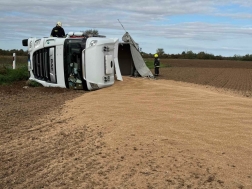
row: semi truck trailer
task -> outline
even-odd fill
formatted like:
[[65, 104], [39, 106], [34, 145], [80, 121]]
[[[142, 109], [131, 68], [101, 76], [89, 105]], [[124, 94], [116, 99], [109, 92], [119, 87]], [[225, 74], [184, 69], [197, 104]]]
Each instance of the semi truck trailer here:
[[147, 77], [153, 77], [152, 73], [146, 66], [139, 51], [139, 48], [127, 31], [123, 37], [124, 42], [119, 43], [119, 39], [115, 38], [107, 38], [104, 36], [87, 36], [82, 32], [69, 32], [67, 38], [46, 37], [44, 38], [35, 38], [23, 39], [22, 44], [28, 48], [28, 71], [30, 76], [29, 79], [37, 82], [46, 87], [57, 87], [73, 89], [96, 90], [114, 85], [115, 79], [123, 81], [121, 72], [125, 75], [135, 75], [136, 71], [140, 76]]

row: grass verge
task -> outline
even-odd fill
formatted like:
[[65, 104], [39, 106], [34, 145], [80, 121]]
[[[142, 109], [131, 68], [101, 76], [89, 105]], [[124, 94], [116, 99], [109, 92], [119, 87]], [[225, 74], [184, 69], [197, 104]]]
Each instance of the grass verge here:
[[20, 67], [14, 70], [5, 65], [1, 65], [0, 68], [0, 85], [6, 85], [10, 84], [15, 81], [27, 80], [29, 78], [27, 66]]
[[34, 87], [42, 87], [43, 85], [35, 81], [30, 80], [29, 79], [26, 83], [27, 86]]
[[[154, 58], [153, 60], [149, 59], [144, 59], [145, 62], [147, 67], [150, 69], [154, 69]], [[171, 67], [171, 65], [166, 65], [162, 64], [162, 60], [160, 60], [160, 68]]]

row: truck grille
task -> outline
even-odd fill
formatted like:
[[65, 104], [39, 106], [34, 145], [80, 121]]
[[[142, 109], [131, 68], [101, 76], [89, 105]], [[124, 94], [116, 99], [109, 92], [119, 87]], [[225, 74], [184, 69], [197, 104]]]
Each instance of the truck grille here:
[[55, 61], [54, 52], [54, 48], [44, 48], [46, 49], [41, 49], [33, 53], [33, 64], [32, 62], [33, 68], [33, 72], [34, 76], [36, 79], [46, 81], [52, 83], [56, 83], [56, 78]]

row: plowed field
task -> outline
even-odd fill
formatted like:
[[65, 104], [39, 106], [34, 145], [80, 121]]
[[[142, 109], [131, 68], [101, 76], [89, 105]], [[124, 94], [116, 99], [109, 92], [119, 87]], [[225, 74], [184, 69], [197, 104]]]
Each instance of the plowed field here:
[[[47, 88], [23, 88], [25, 82], [19, 82], [10, 86], [0, 86], [0, 188], [114, 188], [211, 188], [228, 188], [248, 189], [252, 188], [252, 99], [248, 98], [250, 94], [249, 84], [241, 88], [238, 83], [244, 83], [252, 81], [247, 77], [250, 73], [250, 68], [210, 67], [196, 66], [197, 62], [184, 62], [184, 67], [180, 61], [170, 60], [164, 63], [174, 66], [160, 69], [160, 78], [156, 80], [125, 77], [123, 82], [118, 81], [111, 87], [92, 92], [74, 91], [65, 89]], [[234, 78], [228, 73], [237, 74]]]
[[230, 61], [196, 60], [166, 60], [160, 60], [164, 64], [172, 67], [164, 68], [160, 69], [160, 74], [159, 79], [165, 79], [186, 82], [215, 87], [219, 90], [226, 91], [231, 91], [248, 97], [252, 96], [252, 62], [236, 61]]

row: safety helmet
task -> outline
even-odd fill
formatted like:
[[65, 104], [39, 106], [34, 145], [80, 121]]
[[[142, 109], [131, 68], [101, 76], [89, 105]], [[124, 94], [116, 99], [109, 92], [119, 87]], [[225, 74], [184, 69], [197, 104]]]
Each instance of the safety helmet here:
[[154, 57], [157, 58], [158, 56], [158, 54], [155, 54]]
[[62, 23], [59, 21], [58, 23], [57, 21], [57, 26], [58, 26], [62, 27]]

